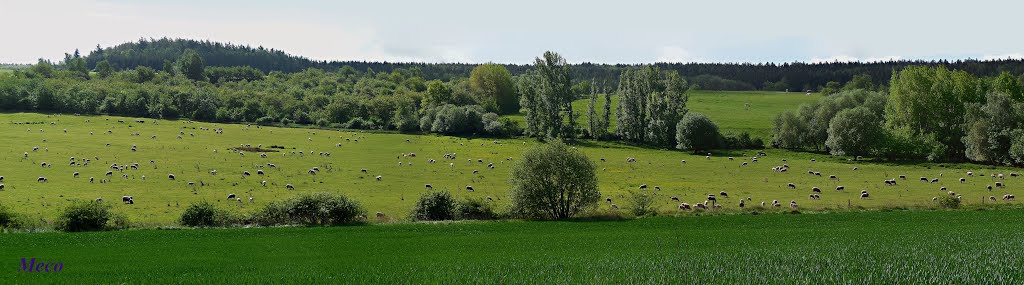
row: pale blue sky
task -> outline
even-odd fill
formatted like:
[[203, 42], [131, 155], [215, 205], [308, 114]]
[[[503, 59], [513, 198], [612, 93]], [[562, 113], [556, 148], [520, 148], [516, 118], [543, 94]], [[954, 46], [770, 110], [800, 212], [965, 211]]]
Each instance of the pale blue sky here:
[[62, 1], [26, 1], [0, 0], [0, 24], [3, 28], [0, 62], [30, 63], [41, 57], [55, 59], [76, 48], [89, 52], [98, 44], [108, 46], [145, 37], [179, 37], [266, 46], [318, 60], [340, 60], [527, 63], [546, 50], [559, 51], [572, 62], [622, 63], [672, 62], [771, 62], [851, 60], [1023, 57], [1024, 37], [1019, 36], [1024, 1], [965, 1], [714, 1], [388, 1], [225, 1], [203, 0], [152, 1], [102, 0]]

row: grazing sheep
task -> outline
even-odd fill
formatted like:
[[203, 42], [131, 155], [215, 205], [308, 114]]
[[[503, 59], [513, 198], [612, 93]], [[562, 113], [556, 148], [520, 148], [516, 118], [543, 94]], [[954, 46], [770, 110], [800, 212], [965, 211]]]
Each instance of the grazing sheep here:
[[0, 176], [0, 182], [2, 182], [4, 180], [4, 176]]
[[791, 200], [790, 207], [793, 209], [797, 209], [797, 204], [795, 200], [793, 200], [792, 202]]
[[838, 179], [836, 175], [831, 175], [830, 174], [829, 179]]
[[307, 173], [311, 175], [316, 175], [316, 171], [312, 170], [314, 169], [311, 169], [307, 170]]
[[250, 172], [246, 171], [243, 171], [243, 176], [249, 176], [251, 175]]
[[367, 173], [367, 169], [364, 168], [362, 169], [361, 170], [362, 173]]
[[263, 180], [262, 182], [261, 180], [261, 185], [264, 187], [266, 187], [267, 181]]
[[992, 191], [993, 189], [992, 185], [988, 185], [986, 186], [987, 190]]
[[716, 197], [712, 194], [708, 194], [707, 199], [707, 201], [709, 201], [713, 203], [717, 203], [717, 201]]
[[906, 175], [899, 175], [899, 178], [903, 180], [906, 180], [907, 179]]
[[473, 172], [471, 173], [475, 174], [479, 174], [479, 171], [477, 170], [473, 170]]
[[995, 187], [1004, 187], [1004, 184], [1001, 182], [995, 182]]
[[168, 176], [169, 180], [173, 180], [171, 181], [175, 180], [175, 175], [173, 174], [168, 174]]
[[[673, 195], [670, 199], [673, 201], [678, 202], [681, 200], [678, 197], [674, 196]], [[609, 199], [610, 201], [610, 198]]]
[[721, 194], [719, 195], [725, 198], [728, 198], [728, 196], [727, 192], [723, 191], [722, 191], [718, 194]]
[[859, 169], [858, 167], [853, 167], [854, 172], [855, 171]]
[[104, 202], [103, 201], [102, 197], [99, 197], [94, 200], [98, 203]]
[[686, 164], [686, 160], [681, 160], [681, 164]]
[[764, 201], [761, 202], [761, 207], [765, 207], [766, 206], [766, 202]]
[[228, 195], [227, 198], [229, 200], [237, 198], [235, 197], [237, 196], [233, 193], [232, 193]]
[[376, 180], [379, 181], [383, 180], [382, 179], [382, 177], [383, 176], [380, 175], [376, 176]]
[[[493, 198], [491, 196], [487, 196], [486, 199], [489, 201], [493, 201]], [[614, 204], [613, 205], [614, 207]]]
[[740, 207], [738, 208], [744, 208], [745, 204], [745, 200], [743, 200], [741, 199], [738, 206]]
[[291, 184], [286, 184], [286, 189], [290, 190], [294, 190], [296, 188]]
[[74, 178], [79, 178], [79, 172], [74, 172], [73, 175]]
[[257, 170], [257, 174], [259, 175], [263, 175], [265, 174], [263, 170]]
[[382, 219], [385, 218], [385, 214], [381, 212], [376, 212], [376, 216], [378, 219]]
[[1017, 177], [1020, 175], [1017, 173], [1013, 172], [1009, 174], [1011, 175], [1009, 176], [1013, 177]]
[[642, 189], [640, 190], [648, 188], [647, 184], [642, 184], [639, 187], [639, 189]]
[[940, 191], [945, 191], [948, 189], [945, 187], [940, 187]]
[[820, 188], [816, 187], [812, 187], [812, 192], [816, 193], [820, 193], [822, 192]]
[[[122, 202], [125, 204], [134, 204], [133, 197], [134, 196], [122, 196]], [[101, 199], [100, 200], [101, 202]]]
[[467, 191], [474, 192], [475, 190], [473, 186], [467, 185], [465, 188]]
[[687, 203], [680, 203], [678, 207], [678, 209], [683, 210], [691, 210], [691, 206]]
[[607, 203], [611, 204], [612, 202], [612, 198], [606, 198], [606, 203]]
[[956, 193], [952, 191], [948, 191], [947, 194], [951, 196], [956, 196]]
[[788, 183], [788, 187], [792, 189], [796, 189], [797, 188], [795, 184], [793, 183]]
[[0, 184], [0, 190], [2, 190], [6, 187], [5, 186], [4, 184]]
[[838, 191], [844, 191], [845, 189], [845, 187], [843, 186], [837, 186], [835, 190]]
[[430, 189], [432, 189], [432, 185], [430, 184], [425, 184], [425, 188]]
[[928, 182], [929, 181], [928, 178], [924, 177], [920, 177], [920, 180], [924, 182]]
[[862, 199], [869, 198], [869, 194], [867, 190], [862, 190], [860, 198]]
[[969, 171], [965, 173], [968, 175], [966, 176], [973, 176], [974, 174], [975, 173]]
[[994, 202], [995, 200], [996, 202], [996, 198], [997, 197], [993, 196], [988, 197], [990, 198], [990, 200]]
[[938, 178], [934, 178], [932, 179], [931, 179], [930, 183], [935, 183], [939, 182], [939, 179]]
[[187, 182], [187, 185], [190, 186], [195, 186], [195, 182]]
[[89, 180], [90, 183], [94, 183], [94, 177], [90, 177]]
[[43, 177], [38, 177], [37, 180], [37, 182], [47, 182], [48, 180], [47, 178]]

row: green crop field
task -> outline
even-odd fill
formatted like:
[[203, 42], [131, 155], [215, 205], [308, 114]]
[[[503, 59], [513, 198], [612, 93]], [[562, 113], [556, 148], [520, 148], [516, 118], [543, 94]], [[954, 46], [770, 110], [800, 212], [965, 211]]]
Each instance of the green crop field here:
[[[126, 215], [134, 225], [173, 225], [185, 206], [201, 200], [211, 201], [240, 213], [248, 213], [269, 202], [309, 192], [338, 192], [360, 201], [370, 213], [384, 212], [389, 218], [383, 220], [405, 219], [418, 196], [426, 191], [425, 184], [431, 184], [435, 190], [449, 190], [457, 197], [492, 197], [499, 209], [507, 204], [508, 174], [512, 163], [533, 140], [464, 139], [456, 137], [265, 127], [180, 121], [122, 118], [118, 117], [27, 114], [0, 114], [0, 171], [5, 187], [0, 193], [0, 203], [44, 223], [52, 222], [60, 209], [73, 199], [92, 200], [100, 197], [116, 205], [115, 211]], [[727, 191], [729, 198], [720, 198], [724, 211], [739, 210], [738, 199], [750, 197], [749, 206], [779, 200], [787, 209], [789, 201], [796, 201], [802, 210], [827, 210], [843, 208], [935, 207], [932, 198], [953, 191], [962, 194], [967, 205], [1016, 203], [987, 200], [1008, 193], [1019, 194], [1024, 187], [1020, 177], [1009, 176], [1015, 169], [965, 164], [923, 164], [907, 165], [851, 161], [846, 158], [771, 149], [757, 162], [752, 162], [753, 151], [720, 152], [709, 158], [678, 151], [647, 149], [611, 143], [584, 142], [578, 147], [597, 163], [601, 194], [623, 208], [629, 208], [628, 193], [646, 183], [658, 197], [656, 206], [664, 213], [678, 213], [672, 196], [689, 203], [704, 203], [706, 195]], [[238, 153], [234, 148], [244, 144], [265, 149], [266, 159], [260, 156], [264, 151]], [[1005, 187], [985, 190], [997, 180], [988, 175], [1003, 173]], [[824, 189], [821, 200], [809, 200], [812, 186]], [[906, 174], [897, 186], [886, 186], [882, 181]], [[122, 195], [134, 195], [135, 205], [118, 204]], [[122, 166], [138, 163], [139, 169], [111, 170], [112, 163]], [[791, 167], [789, 172], [773, 172], [772, 167], [787, 164]], [[920, 182], [918, 177], [940, 178], [937, 183]], [[596, 211], [612, 211], [610, 204], [603, 202]], [[861, 189], [870, 191], [870, 199], [859, 199]], [[242, 201], [226, 201], [227, 194], [236, 194]], [[457, 160], [443, 159], [446, 153], [457, 154]], [[315, 167], [322, 170], [313, 176], [306, 172]], [[807, 171], [821, 172], [822, 176], [808, 175]], [[296, 190], [286, 190], [285, 184], [293, 184]], [[475, 192], [465, 191], [466, 186], [474, 186]], [[967, 177], [966, 171], [976, 172], [976, 176]], [[966, 177], [966, 183], [957, 182], [958, 177]], [[46, 177], [48, 182], [37, 182], [39, 177]], [[638, 160], [628, 164], [627, 156]], [[846, 191], [832, 190], [843, 185]], [[223, 135], [213, 131], [222, 128]]]
[[[140, 284], [214, 283], [391, 284], [420, 283], [473, 284], [629, 284], [694, 284], [698, 283], [747, 284], [1021, 284], [1024, 280], [1024, 239], [1020, 239], [1024, 211], [1018, 210], [852, 212], [815, 215], [733, 215], [677, 218], [662, 217], [620, 221], [584, 222], [523, 222], [513, 221], [403, 224], [346, 227], [177, 230], [136, 230], [84, 233], [7, 234], [0, 238], [0, 259], [5, 261], [0, 278], [11, 284], [36, 283]], [[21, 258], [37, 258], [37, 262], [62, 262], [63, 270], [58, 273], [17, 273]]]
[[[689, 92], [688, 107], [691, 111], [703, 113], [713, 119], [719, 126], [723, 133], [733, 133], [748, 132], [754, 137], [759, 137], [767, 141], [771, 139], [772, 121], [776, 115], [786, 110], [794, 109], [801, 104], [810, 103], [820, 99], [820, 95], [814, 94], [809, 96], [804, 93], [796, 92], [734, 91], [698, 91]], [[586, 126], [589, 121], [588, 114], [590, 99], [581, 99], [573, 102], [573, 109], [579, 116], [579, 125]], [[615, 130], [616, 110], [618, 103], [618, 96], [612, 96], [611, 130]], [[601, 95], [594, 106], [599, 114], [603, 114], [605, 97]], [[509, 117], [522, 123], [523, 119], [522, 115], [514, 115]]]

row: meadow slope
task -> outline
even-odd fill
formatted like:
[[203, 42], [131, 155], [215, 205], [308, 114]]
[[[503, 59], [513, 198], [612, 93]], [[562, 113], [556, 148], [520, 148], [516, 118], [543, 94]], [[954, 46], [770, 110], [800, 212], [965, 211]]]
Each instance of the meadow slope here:
[[[309, 192], [338, 192], [359, 200], [370, 213], [383, 212], [392, 220], [406, 217], [417, 197], [426, 191], [425, 184], [431, 184], [435, 190], [449, 190], [457, 197], [492, 197], [499, 209], [507, 203], [509, 168], [524, 149], [538, 142], [530, 139], [470, 139], [455, 137], [267, 127], [165, 120], [140, 119], [100, 116], [21, 114], [0, 114], [0, 176], [4, 176], [0, 203], [41, 223], [50, 223], [60, 209], [73, 199], [91, 200], [101, 197], [115, 205], [115, 211], [126, 214], [133, 223], [144, 225], [173, 225], [185, 206], [204, 199], [245, 214], [269, 202]], [[623, 208], [629, 208], [628, 193], [647, 183], [658, 196], [656, 206], [665, 213], [676, 213], [672, 196], [690, 204], [704, 202], [706, 195], [727, 191], [731, 197], [719, 199], [725, 210], [738, 210], [738, 199], [750, 197], [748, 206], [779, 199], [784, 205], [796, 200], [802, 210], [856, 207], [933, 207], [932, 197], [947, 194], [940, 187], [963, 195], [965, 204], [993, 203], [986, 198], [1010, 193], [1021, 194], [1021, 178], [1008, 175], [1019, 170], [967, 164], [888, 164], [772, 149], [756, 163], [750, 160], [755, 151], [720, 152], [709, 158], [678, 151], [641, 148], [618, 144], [584, 142], [577, 146], [597, 163], [601, 194]], [[268, 150], [266, 159], [257, 152], [239, 152], [233, 149], [246, 144]], [[808, 200], [812, 186], [823, 189], [822, 200]], [[901, 174], [909, 178], [889, 187], [881, 182]], [[125, 165], [139, 163], [139, 169], [111, 170], [111, 164]], [[134, 195], [135, 205], [118, 204], [122, 195]], [[789, 172], [773, 172], [772, 167], [787, 164], [791, 167]], [[224, 199], [232, 192], [243, 199], [241, 203]], [[937, 183], [919, 182], [918, 177], [940, 178]], [[871, 199], [859, 199], [861, 189], [870, 191]], [[989, 178], [989, 174], [1004, 173], [1006, 179]], [[1005, 187], [985, 190], [999, 180]], [[456, 160], [443, 159], [446, 153], [456, 153]], [[597, 211], [610, 210], [610, 204], [602, 203]], [[315, 167], [322, 170], [313, 176], [306, 172]], [[822, 176], [808, 175], [807, 171], [821, 172]], [[37, 182], [38, 177], [47, 177], [48, 183]], [[285, 190], [285, 184], [295, 185], [295, 190]], [[477, 191], [467, 192], [465, 186], [472, 185]], [[628, 163], [626, 157], [635, 157], [638, 162]], [[976, 176], [967, 178], [966, 171], [974, 171]], [[966, 177], [966, 183], [957, 182], [958, 177]], [[846, 191], [832, 190], [843, 185]], [[285, 149], [271, 149], [272, 144]], [[77, 165], [70, 165], [73, 156]]]
[[[753, 137], [761, 138], [770, 145], [772, 124], [776, 115], [790, 109], [794, 109], [801, 104], [814, 102], [821, 98], [820, 94], [815, 93], [809, 96], [804, 93], [796, 92], [744, 91], [713, 91], [695, 90], [687, 93], [689, 99], [687, 104], [690, 111], [702, 113], [710, 117], [720, 128], [723, 133], [729, 133], [738, 134], [742, 132], [747, 132]], [[588, 126], [589, 119], [588, 115], [590, 99], [580, 99], [573, 102], [573, 109], [579, 117], [579, 126]], [[614, 132], [616, 121], [616, 112], [619, 96], [612, 96], [610, 129]], [[594, 106], [600, 116], [604, 113], [604, 107], [605, 97], [600, 94]], [[506, 116], [520, 122], [524, 120], [522, 115]]]

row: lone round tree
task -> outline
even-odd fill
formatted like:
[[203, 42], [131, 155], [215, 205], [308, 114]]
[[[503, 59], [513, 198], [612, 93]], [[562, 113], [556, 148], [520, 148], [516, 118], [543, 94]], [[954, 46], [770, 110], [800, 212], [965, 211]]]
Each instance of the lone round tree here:
[[562, 219], [571, 217], [597, 204], [600, 198], [594, 163], [579, 151], [559, 142], [555, 142], [531, 148], [524, 152], [522, 159], [518, 160], [512, 169], [510, 181], [513, 210], [529, 217], [548, 219]]

